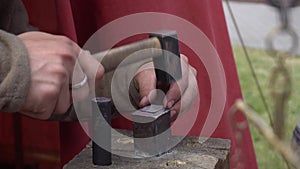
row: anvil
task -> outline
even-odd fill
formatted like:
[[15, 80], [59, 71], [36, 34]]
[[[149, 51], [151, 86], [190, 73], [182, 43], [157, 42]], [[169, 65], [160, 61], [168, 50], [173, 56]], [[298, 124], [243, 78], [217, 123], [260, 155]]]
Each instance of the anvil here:
[[133, 126], [133, 134], [134, 140], [135, 154], [138, 156], [144, 157], [157, 156], [161, 155], [169, 150], [169, 143], [171, 135], [170, 128], [170, 110], [166, 109], [161, 105], [150, 105], [136, 111], [132, 114]]

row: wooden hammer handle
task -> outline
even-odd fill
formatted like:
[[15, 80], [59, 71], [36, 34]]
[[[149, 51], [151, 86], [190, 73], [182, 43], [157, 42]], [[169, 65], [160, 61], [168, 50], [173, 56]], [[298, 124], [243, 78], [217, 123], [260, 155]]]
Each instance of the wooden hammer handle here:
[[146, 49], [150, 50], [146, 54], [131, 58], [130, 62], [127, 64], [135, 63], [139, 61], [148, 59], [157, 56], [161, 55], [161, 51], [154, 49], [161, 49], [160, 41], [156, 37], [152, 37], [154, 38], [151, 38], [133, 43], [123, 46], [100, 52], [92, 55], [104, 66], [105, 72], [108, 72], [113, 70], [117, 68], [120, 63], [128, 56], [140, 50]]

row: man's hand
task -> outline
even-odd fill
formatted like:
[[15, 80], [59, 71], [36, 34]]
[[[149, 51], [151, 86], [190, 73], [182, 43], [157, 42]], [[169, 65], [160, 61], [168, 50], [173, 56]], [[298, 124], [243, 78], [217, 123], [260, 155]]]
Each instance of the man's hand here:
[[[198, 90], [196, 78], [197, 71], [193, 67], [188, 64], [188, 59], [185, 55], [181, 55], [182, 79], [171, 84], [165, 96], [163, 103], [165, 107], [171, 109], [171, 114], [172, 120], [175, 120], [180, 112], [186, 111], [192, 104], [195, 97], [198, 92], [195, 92]], [[147, 64], [141, 68], [141, 71], [137, 74], [135, 78], [135, 82], [140, 94], [141, 99], [139, 107], [143, 107], [147, 105], [151, 102], [153, 103], [153, 100], [157, 98], [157, 94], [156, 90], [157, 86], [154, 68], [153, 64]]]
[[[92, 82], [99, 80], [102, 76], [104, 72], [102, 65], [98, 62], [87, 52], [82, 51], [78, 45], [66, 37], [62, 36], [58, 36], [40, 32], [29, 32], [18, 35], [28, 49], [31, 72], [31, 80], [29, 93], [21, 112], [24, 114], [37, 119], [48, 119], [53, 114], [64, 114], [68, 109], [72, 103], [72, 97], [78, 100], [82, 99], [88, 95], [90, 89], [94, 89], [94, 83]], [[73, 89], [73, 93], [69, 87], [72, 82], [78, 83], [82, 81], [84, 77], [85, 73], [88, 78], [88, 82], [82, 87], [77, 89]], [[96, 71], [96, 79], [91, 79], [95, 77], [94, 72]], [[80, 61], [76, 64], [77, 59]]]

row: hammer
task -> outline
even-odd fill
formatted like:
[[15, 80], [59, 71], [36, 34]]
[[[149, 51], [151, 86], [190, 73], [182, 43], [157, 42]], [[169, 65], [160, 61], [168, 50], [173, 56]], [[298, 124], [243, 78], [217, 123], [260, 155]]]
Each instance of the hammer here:
[[[150, 51], [138, 57], [132, 59], [130, 63], [134, 63], [151, 58], [153, 59], [156, 74], [157, 81], [162, 83], [169, 84], [181, 78], [181, 72], [180, 55], [176, 31], [161, 31], [159, 32], [150, 34], [150, 38], [145, 40], [140, 41], [119, 47], [93, 54], [94, 58], [100, 62], [103, 66], [105, 71], [108, 72], [117, 68], [122, 61], [128, 56], [139, 50], [147, 49]], [[178, 56], [178, 58], [174, 58], [172, 55]], [[162, 51], [158, 51], [157, 49], [162, 49]]]

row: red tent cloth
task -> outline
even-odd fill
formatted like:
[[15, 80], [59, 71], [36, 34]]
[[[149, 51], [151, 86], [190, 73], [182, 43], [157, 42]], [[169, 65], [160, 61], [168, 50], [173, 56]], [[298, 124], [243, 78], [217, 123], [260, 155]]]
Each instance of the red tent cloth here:
[[[31, 24], [38, 27], [42, 30], [59, 34], [63, 34], [78, 42], [82, 46], [90, 37], [95, 32], [103, 26], [118, 18], [131, 14], [145, 12], [158, 12], [175, 15], [188, 21], [200, 29], [207, 36], [219, 55], [225, 73], [226, 81], [226, 85], [219, 88], [226, 87], [226, 100], [222, 117], [218, 126], [211, 137], [226, 138], [232, 140], [232, 157], [235, 153], [237, 142], [235, 138], [235, 134], [228, 119], [228, 111], [236, 99], [242, 97], [235, 65], [226, 26], [221, 0], [191, 0], [187, 1], [181, 0], [153, 0], [149, 1], [133, 0], [124, 0], [120, 1], [114, 0], [87, 0], [83, 1], [79, 0], [56, 0], [54, 1], [24, 0], [26, 6], [29, 13]], [[188, 56], [191, 64], [196, 68], [198, 72], [197, 79], [201, 103], [196, 122], [189, 134], [198, 136], [202, 129], [211, 107], [213, 97], [211, 93], [212, 89], [207, 68], [204, 64], [189, 47], [181, 43], [181, 52]], [[237, 147], [242, 151], [243, 157], [241, 162], [247, 169], [255, 169], [257, 166], [249, 129], [245, 129], [243, 134], [242, 147]], [[123, 120], [115, 121], [115, 127], [128, 128], [129, 123]], [[61, 126], [62, 135], [67, 134], [72, 128]], [[231, 158], [231, 168], [237, 167], [237, 161]], [[68, 145], [69, 140], [66, 137], [63, 144]], [[72, 155], [68, 155], [63, 161], [67, 161]], [[66, 151], [70, 151], [71, 147], [67, 145]], [[244, 117], [237, 117], [238, 120], [244, 120]], [[121, 31], [127, 28], [120, 28]], [[166, 21], [166, 28], [168, 26]]]

